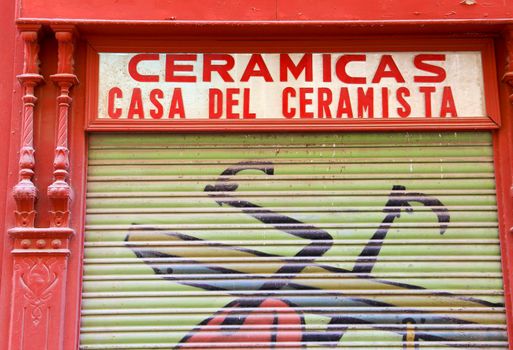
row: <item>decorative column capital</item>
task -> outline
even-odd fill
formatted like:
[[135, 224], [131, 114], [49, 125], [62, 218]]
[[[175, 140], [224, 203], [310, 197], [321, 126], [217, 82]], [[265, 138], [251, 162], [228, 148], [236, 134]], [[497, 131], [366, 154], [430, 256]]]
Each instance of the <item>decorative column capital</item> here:
[[58, 42], [58, 52], [57, 73], [51, 76], [51, 79], [60, 87], [65, 87], [70, 88], [74, 85], [78, 84], [78, 80], [74, 72], [74, 53], [75, 43], [78, 36], [78, 33], [73, 25], [52, 25], [51, 27], [55, 34], [55, 37]]

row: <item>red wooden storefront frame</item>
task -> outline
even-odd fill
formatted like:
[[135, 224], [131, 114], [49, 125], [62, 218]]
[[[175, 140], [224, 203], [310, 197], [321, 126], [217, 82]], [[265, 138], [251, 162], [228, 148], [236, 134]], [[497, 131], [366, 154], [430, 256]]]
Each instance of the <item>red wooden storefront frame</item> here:
[[[65, 303], [65, 312], [56, 315], [62, 328], [33, 334], [31, 344], [13, 348], [9, 339], [23, 336], [24, 329], [12, 324], [9, 314], [16, 311], [16, 306], [22, 305], [22, 300], [12, 297], [16, 282], [12, 255], [13, 241], [6, 238], [2, 266], [2, 289], [0, 304], [3, 309], [12, 311], [2, 313], [0, 330], [5, 337], [0, 337], [0, 349], [30, 349], [73, 350], [78, 348], [80, 317], [80, 300], [82, 280], [83, 241], [87, 158], [87, 132], [143, 130], [148, 131], [163, 131], [147, 125], [134, 127], [120, 127], [110, 123], [96, 124], [87, 121], [95, 109], [93, 102], [97, 76], [94, 64], [95, 50], [154, 52], [167, 51], [166, 38], [176, 40], [174, 35], [165, 34], [165, 27], [150, 30], [157, 39], [149, 40], [136, 34], [145, 34], [147, 24], [138, 24], [133, 36], [120, 35], [115, 31], [131, 31], [126, 24], [112, 25], [111, 36], [101, 38], [96, 35], [94, 24], [76, 25], [81, 36], [75, 51], [75, 73], [81, 82], [72, 92], [73, 100], [69, 132], [71, 136], [69, 145], [71, 162], [70, 183], [74, 191], [74, 199], [71, 203], [71, 228], [76, 233], [69, 241], [69, 254], [67, 268], [67, 279], [62, 294], [53, 295]], [[493, 123], [478, 124], [432, 125], [399, 124], [393, 125], [394, 130], [455, 130], [494, 129], [494, 146], [500, 233], [509, 337], [513, 339], [512, 285], [511, 281], [513, 268], [511, 233], [513, 226], [513, 150], [513, 107], [510, 101], [511, 91], [507, 84], [502, 84], [501, 79], [508, 72], [513, 72], [513, 47], [511, 30], [504, 37], [493, 35], [480, 35], [476, 37], [459, 36], [450, 38], [437, 36], [414, 36], [401, 39], [400, 46], [394, 38], [377, 36], [378, 32], [371, 29], [363, 30], [368, 34], [374, 34], [374, 38], [362, 37], [355, 51], [369, 51], [368, 45], [379, 43], [384, 47], [388, 44], [399, 50], [411, 50], [420, 39], [428, 41], [423, 48], [431, 47], [443, 50], [458, 48], [464, 50], [479, 47], [487, 53], [483, 57], [488, 112], [492, 117]], [[289, 24], [284, 29], [276, 28], [263, 34], [255, 34], [255, 24], [238, 23], [236, 36], [228, 31], [214, 29], [207, 37], [198, 35], [194, 28], [184, 29], [186, 38], [179, 41], [180, 45], [174, 48], [174, 52], [214, 52], [229, 51], [252, 52], [249, 40], [259, 40], [259, 47], [262, 52], [262, 40], [272, 40], [268, 50], [281, 50], [281, 40], [297, 38], [289, 28], [302, 28], [301, 23]], [[51, 168], [54, 142], [51, 136], [36, 134], [35, 146], [38, 151], [37, 162]], [[183, 124], [172, 131], [181, 132], [230, 131], [244, 131], [246, 126], [220, 125], [216, 126]], [[48, 113], [56, 112], [55, 101], [58, 93], [47, 78], [47, 84], [39, 90], [39, 94], [46, 94], [41, 100], [39, 110]], [[384, 131], [392, 128], [375, 125], [362, 126], [348, 125], [341, 127], [330, 125], [330, 130], [361, 130], [370, 128], [374, 131]], [[49, 226], [50, 219], [44, 217], [43, 210], [50, 207], [49, 200], [42, 198], [38, 206], [41, 217], [36, 223], [43, 227]], [[6, 227], [15, 227], [12, 217], [15, 205], [7, 190]], [[35, 184], [43, 190], [51, 181], [51, 170], [42, 171]], [[303, 48], [308, 41], [324, 31], [317, 28], [310, 31], [303, 29], [309, 37], [303, 37], [295, 49]], [[339, 37], [332, 36], [317, 43], [318, 47], [329, 47], [330, 42], [339, 45], [341, 51], [348, 51], [341, 46]], [[326, 130], [326, 126], [313, 127], [300, 124], [279, 130], [304, 131], [297, 128], [306, 127], [312, 131]], [[252, 128], [252, 132], [277, 130], [274, 125], [263, 124]], [[18, 155], [11, 150], [8, 161], [11, 169], [17, 169]], [[44, 129], [43, 124], [53, 125], [57, 123], [56, 116], [38, 122], [39, 132]], [[41, 59], [56, 62], [55, 51], [42, 52]], [[7, 179], [9, 189], [17, 182], [15, 173]], [[45, 78], [55, 73], [55, 68], [43, 68]], [[58, 348], [48, 347], [49, 333]], [[54, 30], [76, 30], [72, 27], [54, 27]], [[510, 56], [510, 66], [505, 66], [505, 56]], [[28, 28], [21, 22], [19, 26], [21, 31]], [[11, 144], [16, 148], [18, 141], [11, 140]], [[18, 124], [18, 119], [13, 116], [13, 124]], [[40, 236], [43, 229], [35, 236]]]

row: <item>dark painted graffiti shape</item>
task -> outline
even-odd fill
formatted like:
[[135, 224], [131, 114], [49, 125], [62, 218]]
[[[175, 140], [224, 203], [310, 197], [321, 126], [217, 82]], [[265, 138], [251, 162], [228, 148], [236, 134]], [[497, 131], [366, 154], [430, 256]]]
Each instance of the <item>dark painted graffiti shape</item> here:
[[[304, 239], [307, 243], [292, 257], [278, 256], [249, 248], [226, 244], [206, 241], [190, 235], [134, 224], [127, 238], [127, 245], [158, 274], [165, 279], [206, 290], [223, 291], [236, 298], [217, 313], [201, 322], [193, 331], [182, 339], [177, 347], [181, 349], [205, 349], [225, 343], [227, 349], [242, 349], [254, 346], [260, 349], [274, 349], [277, 344], [288, 344], [287, 348], [302, 348], [309, 343], [319, 343], [326, 347], [336, 346], [350, 325], [367, 324], [377, 329], [394, 332], [402, 335], [404, 344], [416, 343], [420, 340], [427, 341], [455, 342], [467, 340], [462, 332], [446, 333], [429, 330], [415, 329], [415, 325], [423, 323], [448, 325], [469, 324], [474, 322], [450, 316], [417, 310], [406, 305], [396, 305], [363, 296], [347, 295], [344, 291], [324, 292], [320, 286], [295, 278], [307, 269], [315, 272], [332, 274], [334, 278], [347, 278], [356, 280], [378, 290], [380, 286], [393, 286], [406, 290], [423, 290], [420, 286], [374, 278], [371, 274], [376, 263], [386, 237], [395, 220], [405, 212], [412, 212], [411, 203], [416, 202], [430, 208], [436, 214], [440, 235], [445, 232], [450, 221], [449, 211], [438, 199], [416, 192], [408, 192], [404, 186], [394, 184], [383, 210], [385, 217], [357, 257], [353, 269], [343, 269], [315, 261], [326, 254], [333, 245], [332, 235], [324, 230], [234, 196], [238, 186], [235, 176], [243, 170], [257, 170], [268, 176], [274, 175], [274, 165], [270, 162], [241, 162], [223, 171], [215, 183], [205, 187], [205, 192], [220, 206], [227, 206], [235, 208], [268, 226], [298, 238]], [[200, 262], [191, 257], [174, 255], [153, 250], [137, 249], [137, 232], [159, 231], [169, 240], [201, 243], [214, 248], [233, 251], [242, 256], [278, 258], [283, 265], [270, 277], [229, 268], [213, 263]], [[502, 305], [474, 298], [433, 291], [429, 296], [444, 301], [450, 299], [471, 306], [497, 307]], [[310, 330], [305, 333], [302, 307], [329, 318], [328, 326], [321, 331]], [[357, 308], [362, 307], [397, 307], [394, 313], [379, 315], [371, 312], [354, 314], [334, 313], [325, 312], [331, 307]], [[222, 274], [228, 278], [206, 280], [182, 279], [180, 275], [192, 271], [197, 274]], [[162, 266], [154, 258], [180, 258], [180, 264]], [[235, 278], [245, 281], [235, 288], [229, 278]], [[404, 349], [414, 349], [416, 345], [404, 345]], [[312, 303], [323, 304], [317, 308], [312, 308]], [[252, 293], [241, 293], [245, 289]], [[246, 345], [237, 347], [241, 342]]]

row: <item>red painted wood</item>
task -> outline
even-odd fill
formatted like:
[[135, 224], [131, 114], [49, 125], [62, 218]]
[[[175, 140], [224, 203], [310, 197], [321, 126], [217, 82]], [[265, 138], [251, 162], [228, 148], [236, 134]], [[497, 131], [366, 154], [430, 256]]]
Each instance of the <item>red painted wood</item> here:
[[[82, 84], [74, 87], [70, 124], [70, 183], [74, 191], [74, 199], [71, 204], [71, 227], [77, 233], [67, 243], [71, 255], [56, 253], [57, 264], [48, 269], [59, 273], [50, 302], [59, 318], [54, 321], [51, 349], [77, 350], [79, 333], [82, 250], [85, 201], [84, 193], [87, 154], [84, 111], [91, 106], [86, 101], [86, 88], [94, 87], [86, 79], [86, 40], [99, 44], [132, 47], [135, 39], [143, 52], [155, 43], [148, 36], [181, 37], [182, 48], [194, 47], [201, 50], [201, 36], [207, 42], [221, 38], [239, 41], [228, 45], [219, 40], [216, 47], [238, 47], [248, 51], [254, 50], [254, 44], [242, 44], [256, 38], [314, 39], [358, 35], [388, 35], [373, 39], [392, 46], [399, 38], [414, 34], [423, 36], [427, 33], [438, 33], [455, 40], [454, 33], [487, 33], [496, 36], [507, 23], [513, 23], [513, 0], [484, 2], [480, 0], [474, 5], [464, 5], [459, 0], [449, 1], [385, 0], [369, 9], [369, 2], [350, 0], [346, 1], [334, 0], [315, 1], [303, 0], [218, 0], [160, 1], [158, 6], [149, 6], [146, 0], [134, 0], [122, 3], [99, 0], [21, 0], [15, 16], [23, 21], [44, 24], [78, 22], [77, 28], [84, 36], [76, 56], [77, 75]], [[8, 349], [8, 341], [20, 342], [22, 331], [16, 311], [31, 304], [23, 295], [28, 291], [21, 283], [23, 276], [30, 279], [32, 266], [45, 276], [48, 257], [27, 266], [24, 257], [34, 258], [52, 247], [52, 240], [45, 239], [45, 248], [37, 248], [39, 238], [53, 234], [41, 229], [27, 247], [24, 236], [16, 238], [16, 253], [12, 254], [13, 240], [4, 232], [14, 226], [13, 203], [10, 190], [17, 180], [20, 118], [21, 104], [20, 88], [13, 76], [22, 72], [22, 47], [14, 29], [15, 1], [2, 1], [0, 15], [0, 26], [3, 36], [0, 60], [0, 102], [7, 114], [0, 118], [0, 167], [6, 176], [0, 176], [0, 228], [4, 228], [0, 244], [0, 266], [2, 273], [0, 281], [0, 310], [13, 310], [13, 323], [8, 322], [11, 312], [0, 312], [0, 349]], [[513, 267], [512, 246], [510, 229], [513, 225], [513, 169], [513, 107], [507, 101], [512, 92], [502, 83], [500, 93], [500, 113], [493, 112], [497, 122], [499, 113], [504, 117], [503, 127], [495, 133], [496, 173], [509, 334], [513, 338], [513, 326], [511, 282]], [[50, 207], [44, 191], [52, 181], [52, 167], [55, 137], [57, 88], [48, 83], [38, 90], [39, 106], [36, 110], [36, 128], [35, 143], [38, 166], [34, 182], [43, 194], [36, 205], [40, 213], [47, 213]], [[48, 35], [42, 41], [42, 72], [45, 77], [55, 74], [57, 65], [56, 42]], [[489, 87], [498, 86], [498, 80], [492, 58], [486, 65]], [[39, 331], [24, 334], [34, 344], [42, 344], [47, 335], [39, 327]], [[505, 63], [505, 49], [502, 43], [497, 49], [497, 65], [501, 71]], [[38, 227], [47, 227], [51, 223], [47, 214], [35, 219]], [[474, 124], [473, 128], [487, 128], [492, 125]], [[28, 327], [36, 327], [29, 313]], [[108, 33], [110, 40], [90, 37], [97, 35], [105, 37]], [[107, 124], [97, 130], [113, 130]], [[426, 125], [416, 125], [413, 129], [426, 129]], [[68, 262], [66, 284], [64, 280], [66, 261]], [[491, 110], [495, 104], [493, 96], [489, 101]], [[457, 41], [447, 41], [448, 47], [454, 46]], [[420, 39], [412, 37], [410, 41], [414, 44]], [[220, 126], [219, 130], [226, 130], [226, 126]], [[461, 125], [454, 128], [469, 128]], [[30, 234], [22, 231], [21, 236]]]
[[[251, 39], [259, 42], [258, 48], [254, 48], [254, 41], [233, 40], [227, 41], [208, 41], [201, 39], [190, 40], [133, 38], [124, 40], [93, 36], [88, 38], [91, 45], [88, 55], [88, 74], [87, 81], [91, 98], [86, 111], [88, 118], [87, 130], [92, 131], [116, 131], [139, 130], [152, 131], [161, 130], [186, 132], [219, 131], [270, 131], [274, 130], [287, 131], [299, 131], [352, 130], [356, 131], [417, 130], [445, 130], [490, 129], [497, 128], [500, 123], [496, 85], [495, 59], [491, 39], [450, 39], [435, 37], [423, 37], [420, 44], [418, 38], [393, 38], [389, 37], [369, 38], [326, 38], [314, 40], [307, 38], [303, 40], [271, 40], [264, 36]], [[483, 71], [487, 111], [489, 118], [452, 118], [442, 119], [438, 118], [417, 120], [412, 118], [403, 120], [393, 119], [323, 119], [301, 120], [296, 119], [284, 120], [236, 120], [232, 121], [218, 120], [95, 120], [97, 114], [98, 52], [238, 52], [333, 52], [428, 51], [450, 51], [459, 50], [481, 51], [483, 59]]]
[[11, 252], [13, 261], [13, 282], [10, 307], [10, 329], [8, 350], [58, 350], [62, 349], [65, 304], [66, 298], [67, 260], [70, 252], [68, 248], [68, 238], [73, 234], [73, 230], [54, 228], [49, 229], [27, 228], [23, 227], [10, 230], [10, 234], [14, 239], [14, 248]]
[[39, 73], [39, 53], [38, 32], [40, 29], [40, 25], [35, 25], [31, 28], [27, 27], [20, 33], [24, 43], [24, 66], [22, 74], [16, 76], [23, 88], [23, 105], [21, 125], [21, 143], [19, 163], [19, 181], [13, 189], [13, 194], [16, 204], [15, 219], [16, 217], [16, 226], [25, 227], [34, 227], [35, 217], [37, 212], [35, 209], [35, 202], [37, 198], [37, 190], [32, 180], [35, 173], [34, 140], [34, 113], [38, 100], [35, 93], [36, 87], [43, 82], [43, 78]]
[[36, 151], [36, 161], [38, 165], [36, 171], [34, 182], [40, 192], [36, 206], [39, 215], [36, 218], [36, 227], [50, 227], [50, 217], [46, 214], [50, 209], [50, 201], [46, 194], [46, 190], [53, 180], [53, 163], [55, 148], [55, 142], [57, 135], [57, 128], [58, 108], [56, 100], [59, 93], [58, 87], [51, 81], [50, 76], [56, 73], [57, 61], [57, 55], [58, 46], [54, 36], [50, 29], [46, 28], [45, 34], [41, 39], [41, 49], [40, 53], [41, 67], [41, 73], [45, 79], [45, 83], [38, 88], [38, 107], [36, 110], [36, 128], [34, 144]]
[[71, 202], [71, 214], [70, 225], [75, 233], [69, 243], [69, 248], [71, 252], [68, 263], [68, 277], [66, 289], [66, 311], [64, 317], [64, 327], [61, 332], [65, 335], [63, 349], [68, 350], [78, 350], [80, 319], [80, 308], [82, 284], [82, 270], [85, 215], [87, 156], [87, 135], [84, 131], [85, 120], [84, 111], [87, 105], [86, 90], [86, 42], [78, 43], [75, 56], [75, 73], [81, 83], [73, 87], [73, 101], [70, 114], [70, 138], [69, 142], [70, 156], [70, 178], [69, 182], [73, 190], [73, 198]]
[[[502, 81], [506, 84], [513, 89], [513, 24], [508, 26], [505, 32], [505, 45], [507, 53], [507, 62], [505, 72], [502, 77]], [[510, 93], [509, 100], [513, 104], [513, 92]]]
[[68, 182], [69, 176], [69, 150], [68, 146], [69, 132], [69, 118], [71, 103], [72, 103], [71, 90], [74, 85], [78, 84], [78, 80], [74, 72], [74, 64], [73, 60], [74, 54], [74, 27], [70, 26], [57, 26], [53, 28], [58, 44], [58, 60], [57, 73], [50, 76], [52, 80], [58, 87], [60, 91], [57, 100], [58, 108], [57, 131], [57, 136], [55, 144], [55, 154], [53, 164], [54, 168], [53, 175], [54, 182], [47, 188], [47, 194], [51, 204], [50, 215], [50, 227], [69, 227], [70, 215], [70, 203], [72, 195], [72, 189]]
[[463, 1], [446, 0], [430, 1], [406, 0], [401, 1], [387, 0], [373, 2], [371, 11], [368, 2], [357, 0], [347, 0], [343, 1], [329, 0], [312, 1], [308, 0], [277, 0], [277, 12], [279, 20], [368, 20], [372, 19], [383, 20], [402, 20], [434, 18], [445, 19], [466, 18], [470, 19], [487, 18], [511, 18], [513, 14], [513, 1], [490, 1], [486, 2], [477, 0], [472, 4], [467, 4]]
[[[55, 222], [52, 228], [34, 228], [28, 227], [18, 220], [17, 226], [9, 230], [9, 235], [2, 235], [8, 239], [3, 255], [4, 261], [3, 280], [1, 297], [2, 315], [2, 333], [0, 348], [12, 350], [62, 350], [64, 345], [64, 330], [68, 290], [69, 285], [78, 293], [80, 289], [75, 282], [67, 283], [68, 273], [69, 241], [75, 231], [68, 227], [59, 227]], [[36, 136], [34, 146], [37, 152], [36, 157], [43, 164], [36, 168], [34, 183], [43, 198], [46, 187], [51, 183], [53, 153], [55, 148], [55, 129], [56, 121], [55, 112], [57, 103], [62, 103], [54, 86], [46, 84], [42, 89], [36, 89], [36, 94], [40, 99], [41, 105], [34, 114]], [[48, 77], [48, 71], [55, 73], [55, 66], [51, 63], [56, 62], [57, 54], [56, 45], [44, 45], [40, 59], [47, 64], [42, 73]], [[43, 200], [37, 205], [41, 214], [49, 211], [48, 201]], [[27, 132], [13, 133], [12, 141], [26, 138]], [[48, 214], [36, 221], [36, 225], [49, 224]], [[12, 159], [17, 153], [11, 152], [10, 167], [17, 175], [17, 167]], [[79, 312], [76, 307], [73, 312], [75, 316], [74, 327], [78, 325]], [[13, 216], [14, 208], [11, 204], [6, 213], [6, 217]], [[19, 124], [19, 114], [15, 110], [13, 124]], [[33, 60], [27, 60], [30, 55], [25, 55], [25, 71]], [[13, 203], [10, 191], [6, 191], [8, 195], [8, 203]], [[82, 275], [77, 270], [70, 277]], [[60, 57], [66, 56], [65, 50], [61, 50]], [[80, 252], [80, 247], [74, 244], [75, 251]], [[81, 210], [77, 216], [83, 217]], [[11, 221], [11, 227], [17, 224]], [[25, 26], [21, 31], [29, 29]], [[80, 253], [76, 259], [81, 259]], [[83, 221], [77, 220], [79, 224]], [[19, 109], [18, 104], [14, 104]]]
[[226, 21], [231, 20], [245, 21], [264, 20], [396, 20], [457, 19], [492, 19], [513, 17], [513, 0], [489, 1], [476, 0], [473, 5], [457, 0], [422, 1], [414, 0], [385, 0], [373, 4], [370, 10], [368, 2], [357, 0], [320, 0], [316, 1], [306, 0], [219, 0], [159, 1], [149, 6], [146, 0], [134, 0], [124, 3], [100, 0], [53, 0], [51, 7], [45, 0], [22, 0], [19, 18], [76, 18], [122, 20], [206, 20]]
[[[286, 38], [316, 39], [330, 37], [344, 37], [369, 35], [384, 36], [394, 35], [401, 38], [432, 34], [455, 38], [459, 35], [471, 33], [480, 36], [486, 35], [494, 36], [513, 20], [507, 18], [487, 19], [439, 19], [417, 20], [392, 20], [388, 21], [372, 20], [352, 21], [348, 20], [332, 21], [218, 21], [157, 20], [109, 20], [80, 18], [70, 19], [48, 18], [24, 18], [16, 20], [20, 24], [34, 23], [47, 25], [58, 24], [74, 24], [83, 36], [95, 35], [104, 37], [108, 35], [116, 36], [121, 40], [169, 36], [179, 37], [184, 40], [200, 37], [204, 39], [210, 38], [216, 40], [221, 36], [227, 39], [239, 39], [267, 36], [273, 39]], [[130, 31], [126, 30], [129, 25]]]
[[[494, 147], [497, 194], [501, 251], [504, 280], [505, 305], [507, 312], [508, 337], [510, 340], [510, 349], [513, 349], [513, 344], [511, 340], [513, 336], [513, 294], [512, 290], [513, 286], [513, 242], [512, 238], [513, 230], [513, 120], [513, 105], [510, 99], [510, 95], [513, 94], [513, 89], [505, 83], [499, 84], [500, 90], [500, 104], [503, 123], [501, 128], [494, 135]], [[513, 66], [506, 67], [507, 61], [513, 59], [513, 46], [511, 41], [508, 46], [504, 37], [498, 41], [497, 50], [498, 82]]]
[[[6, 227], [10, 227], [14, 222], [13, 212], [14, 208], [14, 201], [12, 200], [10, 188], [16, 183], [18, 175], [16, 171], [8, 171], [12, 169], [17, 169], [17, 154], [9, 150], [19, 148], [19, 137], [11, 137], [17, 135], [18, 129], [19, 113], [21, 102], [21, 88], [16, 79], [15, 75], [21, 72], [22, 68], [23, 43], [16, 39], [17, 30], [14, 24], [15, 14], [15, 2], [3, 0], [0, 4], [0, 28], [2, 35], [2, 53], [0, 57], [0, 104], [3, 108], [3, 114], [0, 120], [0, 228], [1, 235], [0, 240], [0, 309], [4, 310], [9, 301], [9, 296], [12, 268], [12, 261], [8, 258], [11, 243], [6, 231]], [[6, 349], [9, 330], [9, 313], [0, 311], [0, 349]]]
[[[4, 140], [0, 145], [0, 206], [0, 232], [5, 232], [5, 217], [4, 215], [6, 202], [6, 198], [10, 192], [6, 191], [8, 180], [7, 171], [9, 163], [9, 148], [11, 117], [11, 108], [14, 96], [18, 87], [15, 78], [14, 68], [15, 54], [15, 37], [16, 29], [14, 23], [14, 2], [5, 1], [0, 3], [0, 26], [3, 34], [2, 53], [0, 56], [0, 82], [0, 105], [4, 107], [4, 114], [0, 121], [0, 140]], [[3, 251], [5, 236], [0, 237], [0, 293], [2, 289], [2, 273]], [[2, 334], [0, 327], [0, 335]], [[0, 325], [2, 324], [0, 318]]]
[[119, 3], [101, 0], [90, 0], [86, 1], [74, 0], [54, 0], [51, 7], [43, 0], [24, 0], [21, 5], [22, 10], [19, 17], [31, 18], [78, 18], [125, 19], [160, 20], [272, 20], [276, 18], [276, 0], [198, 0], [178, 1], [168, 0], [155, 2], [149, 6], [147, 0], [135, 0]]

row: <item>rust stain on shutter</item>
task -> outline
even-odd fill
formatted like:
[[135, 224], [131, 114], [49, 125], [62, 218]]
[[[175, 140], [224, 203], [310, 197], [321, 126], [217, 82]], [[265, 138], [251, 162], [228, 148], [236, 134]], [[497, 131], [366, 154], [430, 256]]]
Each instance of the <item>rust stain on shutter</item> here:
[[147, 135], [97, 134], [90, 137], [87, 212], [81, 338], [80, 349], [319, 349], [326, 348], [365, 349], [508, 349], [497, 222], [491, 138], [488, 133], [453, 133], [184, 135], [155, 134]]

